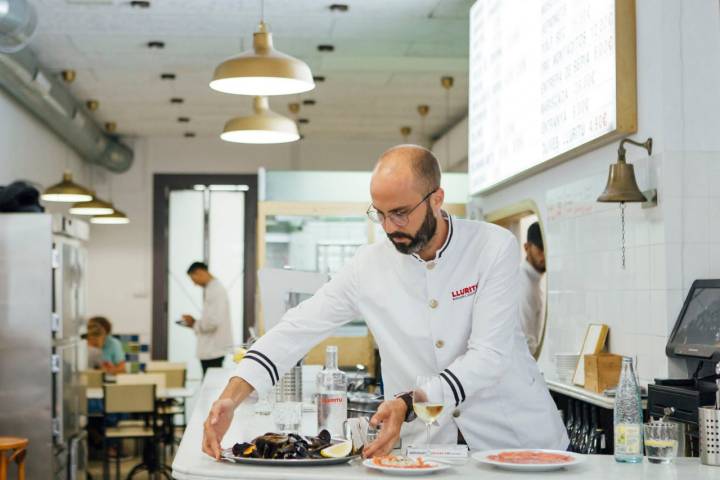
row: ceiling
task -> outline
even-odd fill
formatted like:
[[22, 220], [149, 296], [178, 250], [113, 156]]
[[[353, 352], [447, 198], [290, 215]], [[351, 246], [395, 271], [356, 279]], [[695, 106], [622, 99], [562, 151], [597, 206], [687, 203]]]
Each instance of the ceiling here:
[[[317, 103], [313, 106], [302, 106], [299, 115], [311, 121], [300, 129], [307, 138], [401, 140], [400, 126], [412, 126], [411, 142], [425, 141], [443, 132], [467, 113], [468, 27], [469, 9], [474, 0], [266, 0], [264, 12], [278, 50], [306, 61], [314, 74], [327, 77], [312, 91], [305, 94], [270, 98], [271, 109], [289, 115], [287, 104], [313, 98]], [[79, 100], [98, 99], [101, 107], [94, 114], [99, 122], [116, 121], [119, 134], [128, 136], [179, 137], [188, 130], [200, 137], [217, 137], [227, 119], [250, 111], [250, 98], [218, 93], [207, 87], [217, 63], [249, 47], [260, 16], [260, 0], [152, 0], [150, 9], [132, 8], [127, 0], [33, 0], [41, 23], [31, 45], [44, 65], [51, 70], [75, 69], [78, 77], [69, 87]], [[451, 74], [456, 82], [449, 94], [449, 110], [440, 77]], [[426, 103], [431, 107], [423, 128], [416, 106]], [[329, 4], [342, 2], [350, 7], [346, 13], [330, 11]], [[155, 40], [166, 42], [163, 50], [148, 49], [146, 43]], [[333, 53], [319, 53], [317, 44], [334, 44]], [[175, 81], [160, 80], [161, 72], [176, 73]], [[170, 97], [183, 97], [184, 104], [170, 104]], [[177, 123], [178, 116], [190, 117], [190, 123]]]

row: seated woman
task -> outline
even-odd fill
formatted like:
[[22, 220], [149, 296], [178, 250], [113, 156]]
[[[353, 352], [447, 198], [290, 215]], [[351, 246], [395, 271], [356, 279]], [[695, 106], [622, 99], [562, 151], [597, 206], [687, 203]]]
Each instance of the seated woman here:
[[88, 320], [87, 333], [87, 338], [88, 346], [100, 350], [100, 367], [104, 372], [113, 374], [126, 372], [125, 355], [121, 342], [117, 339], [110, 335], [111, 325], [109, 321], [103, 317], [94, 317]]

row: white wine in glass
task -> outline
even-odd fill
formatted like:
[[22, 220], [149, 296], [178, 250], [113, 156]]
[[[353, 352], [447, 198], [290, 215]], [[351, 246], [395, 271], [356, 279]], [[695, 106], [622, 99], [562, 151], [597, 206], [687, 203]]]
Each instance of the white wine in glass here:
[[419, 419], [421, 419], [426, 425], [426, 454], [430, 455], [430, 431], [432, 424], [441, 416], [444, 406], [442, 388], [429, 389], [428, 387], [434, 382], [437, 377], [431, 376], [417, 376], [416, 383], [413, 392], [413, 409]]

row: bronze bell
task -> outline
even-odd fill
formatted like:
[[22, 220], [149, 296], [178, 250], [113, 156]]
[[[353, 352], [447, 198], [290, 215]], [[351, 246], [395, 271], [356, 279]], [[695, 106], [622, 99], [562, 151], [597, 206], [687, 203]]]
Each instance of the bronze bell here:
[[624, 147], [625, 142], [644, 147], [650, 155], [652, 151], [652, 140], [650, 137], [645, 143], [639, 143], [627, 138], [622, 140], [618, 149], [618, 159], [617, 163], [610, 165], [608, 180], [605, 190], [597, 199], [598, 202], [613, 202], [617, 203], [626, 202], [646, 202], [646, 198], [639, 188], [636, 181], [634, 171], [634, 166], [626, 162], [625, 157], [626, 151]]

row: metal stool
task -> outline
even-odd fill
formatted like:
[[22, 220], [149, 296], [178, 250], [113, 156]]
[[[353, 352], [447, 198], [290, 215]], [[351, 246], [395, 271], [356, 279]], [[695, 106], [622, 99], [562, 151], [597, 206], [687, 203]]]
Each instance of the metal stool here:
[[[8, 470], [8, 466], [10, 462], [15, 461], [18, 467], [18, 480], [25, 480], [25, 458], [29, 440], [25, 438], [13, 437], [0, 437], [0, 480], [7, 480]], [[12, 452], [8, 458], [6, 452]]]

